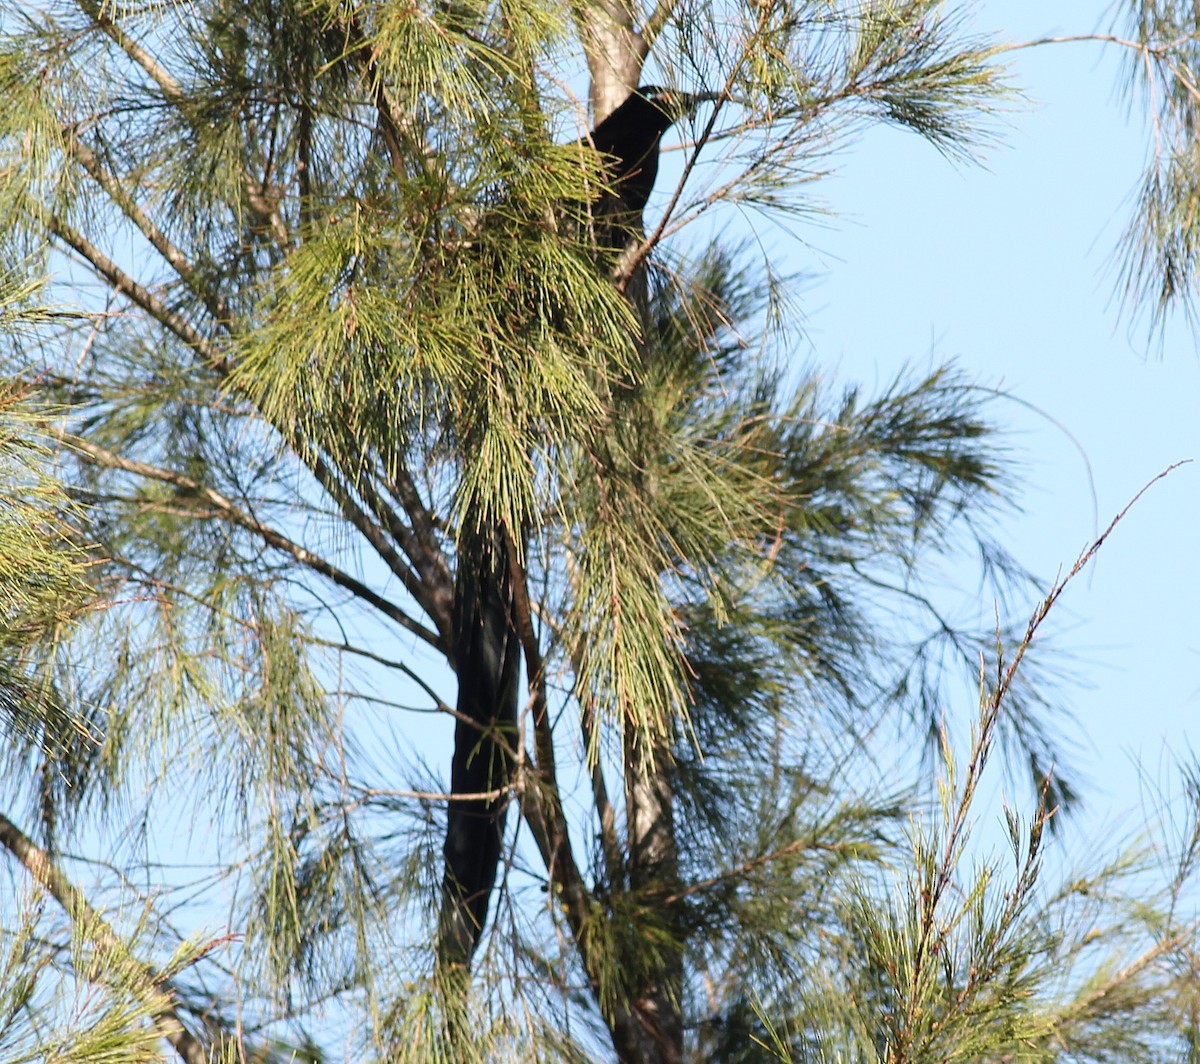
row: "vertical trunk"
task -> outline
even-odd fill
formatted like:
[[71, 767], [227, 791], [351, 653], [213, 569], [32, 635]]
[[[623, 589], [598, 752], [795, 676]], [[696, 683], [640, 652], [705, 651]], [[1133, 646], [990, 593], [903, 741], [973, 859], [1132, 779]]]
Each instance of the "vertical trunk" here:
[[[665, 899], [676, 894], [679, 884], [678, 849], [675, 829], [670, 746], [666, 739], [656, 743], [626, 723], [623, 753], [628, 855], [628, 880], [630, 890], [658, 932], [665, 919], [669, 934], [659, 941], [657, 964], [634, 963], [629, 970], [647, 973], [634, 985], [628, 1007], [636, 1021], [639, 1044], [638, 1064], [680, 1064], [683, 1059], [683, 961], [682, 938], [665, 908]], [[636, 308], [642, 325], [641, 358], [646, 365], [655, 357], [649, 328], [651, 315], [648, 271], [639, 267], [632, 276], [626, 294]], [[635, 383], [630, 396], [641, 390]], [[634, 1064], [634, 1060], [623, 1059], [623, 1064]]]
[[[661, 915], [661, 899], [674, 894], [678, 884], [678, 865], [669, 748], [649, 749], [640, 735], [627, 731], [624, 752], [629, 889]], [[663, 951], [657, 966], [633, 965], [631, 969], [649, 972], [634, 983], [630, 997], [610, 1020], [619, 1061], [623, 1064], [680, 1064], [683, 1059], [683, 953], [680, 939]], [[594, 0], [581, 6], [580, 28], [591, 77], [591, 99], [594, 121], [599, 123], [626, 99], [638, 85], [647, 50], [646, 38], [637, 29], [630, 0]], [[643, 271], [638, 271], [625, 292], [638, 308], [643, 322], [648, 320], [648, 287]]]
[[583, 41], [591, 79], [591, 99], [594, 121], [598, 123], [624, 101], [633, 89], [637, 87], [646, 53], [644, 39], [635, 27], [633, 7], [627, 0], [595, 0], [582, 6], [579, 18], [579, 27]]
[[[636, 735], [625, 742], [625, 790], [629, 847], [629, 886], [658, 920], [663, 916], [661, 899], [674, 894], [678, 886], [678, 856], [674, 826], [673, 794], [669, 770], [669, 750], [648, 750]], [[659, 963], [635, 988], [629, 1007], [639, 1022], [640, 1064], [679, 1064], [683, 1058], [683, 1033], [682, 1010], [683, 971], [681, 942], [676, 938], [663, 952]]]
[[520, 647], [512, 616], [513, 578], [501, 533], [470, 529], [463, 531], [457, 563], [452, 628], [452, 653], [458, 677], [458, 699], [448, 821], [444, 849], [445, 867], [439, 928], [439, 959], [442, 965], [467, 969], [482, 934], [500, 863], [513, 763], [512, 750], [515, 745]]

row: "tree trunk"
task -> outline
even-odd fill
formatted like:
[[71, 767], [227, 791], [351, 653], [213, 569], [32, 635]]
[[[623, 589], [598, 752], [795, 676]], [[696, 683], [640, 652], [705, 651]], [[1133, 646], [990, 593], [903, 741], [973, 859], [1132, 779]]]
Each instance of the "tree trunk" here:
[[[678, 856], [673, 815], [673, 794], [669, 772], [669, 749], [648, 750], [636, 735], [625, 742], [625, 773], [630, 889], [659, 920], [662, 914], [661, 899], [674, 893], [678, 885]], [[665, 951], [661, 962], [633, 993], [629, 1007], [639, 1021], [640, 1063], [677, 1064], [683, 1060], [683, 1033], [682, 1010], [683, 971], [681, 942], [676, 941]]]
[[647, 50], [643, 36], [635, 27], [632, 7], [623, 0], [595, 0], [584, 7], [580, 15], [580, 28], [591, 79], [590, 92], [594, 122], [598, 123], [616, 108], [637, 87]]
[[[629, 888], [645, 900], [669, 896], [678, 884], [678, 863], [668, 749], [648, 749], [640, 735], [627, 731], [624, 747], [624, 773], [629, 858]], [[647, 40], [635, 25], [633, 7], [625, 0], [594, 0], [581, 11], [580, 28], [591, 77], [590, 94], [594, 123], [599, 123], [637, 89], [648, 48]], [[634, 989], [626, 1005], [626, 1027], [614, 1040], [621, 1064], [680, 1064], [683, 1059], [683, 1029], [682, 1006], [683, 970], [681, 945], [667, 951], [660, 965]], [[639, 308], [639, 318], [648, 320], [646, 277], [637, 275], [626, 292]]]

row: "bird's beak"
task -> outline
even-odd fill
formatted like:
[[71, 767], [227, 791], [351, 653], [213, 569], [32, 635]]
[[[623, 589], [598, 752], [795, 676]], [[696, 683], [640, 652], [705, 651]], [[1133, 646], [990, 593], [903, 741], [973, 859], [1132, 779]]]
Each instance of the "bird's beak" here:
[[672, 93], [671, 106], [672, 111], [681, 117], [693, 114], [698, 106], [703, 103], [719, 101], [722, 97], [722, 93], [707, 91], [697, 93], [677, 92]]

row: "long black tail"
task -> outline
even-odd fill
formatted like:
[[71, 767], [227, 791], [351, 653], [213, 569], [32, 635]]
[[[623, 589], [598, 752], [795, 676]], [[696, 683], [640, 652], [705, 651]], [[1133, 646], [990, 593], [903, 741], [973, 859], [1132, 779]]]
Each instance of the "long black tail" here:
[[447, 830], [444, 848], [445, 867], [439, 928], [439, 960], [445, 964], [467, 967], [481, 936], [500, 862], [508, 800], [507, 793], [494, 798], [456, 797], [504, 789], [510, 783], [513, 767], [511, 749], [515, 745], [520, 647], [512, 612], [513, 582], [504, 537], [496, 531], [465, 531], [459, 548], [453, 614], [453, 658], [458, 678], [458, 701]]

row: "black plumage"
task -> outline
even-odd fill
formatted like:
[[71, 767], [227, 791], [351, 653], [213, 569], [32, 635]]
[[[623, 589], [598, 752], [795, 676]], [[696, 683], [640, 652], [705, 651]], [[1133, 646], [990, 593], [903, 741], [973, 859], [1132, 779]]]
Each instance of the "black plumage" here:
[[643, 213], [657, 176], [662, 135], [677, 121], [694, 110], [699, 103], [716, 99], [712, 93], [691, 94], [653, 86], [641, 86], [597, 125], [583, 142], [592, 146], [605, 157], [611, 191], [599, 197], [593, 205], [592, 213], [596, 223], [597, 241], [600, 246], [619, 249], [630, 239], [640, 236]]
[[[500, 864], [513, 762], [512, 751], [517, 741], [517, 706], [521, 648], [513, 612], [513, 582], [506, 537], [501, 530], [466, 526], [460, 531], [452, 622], [452, 661], [458, 677], [457, 718], [444, 857], [445, 864], [439, 932], [439, 958], [442, 964], [467, 967], [481, 937]], [[585, 140], [605, 157], [609, 188], [590, 206], [598, 247], [618, 250], [641, 231], [642, 214], [656, 178], [661, 137], [671, 125], [711, 94], [693, 95], [648, 86], [640, 88], [599, 124]], [[496, 797], [462, 797], [499, 791]]]

